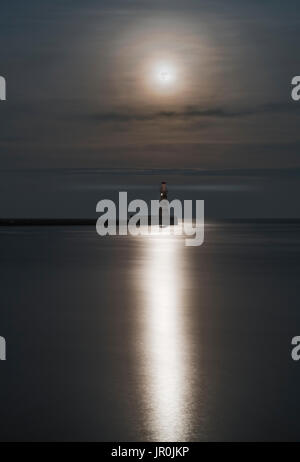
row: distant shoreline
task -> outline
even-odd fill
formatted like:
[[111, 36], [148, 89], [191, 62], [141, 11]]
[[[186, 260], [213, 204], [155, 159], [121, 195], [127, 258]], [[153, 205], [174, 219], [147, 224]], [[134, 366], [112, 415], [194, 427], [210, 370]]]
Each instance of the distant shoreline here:
[[[2, 218], [0, 221], [0, 226], [69, 226], [95, 226], [96, 224], [97, 218]], [[262, 218], [256, 219], [252, 218], [246, 219], [233, 218], [231, 219], [207, 219], [207, 224], [222, 223], [235, 224], [300, 224], [300, 218]], [[117, 225], [119, 224], [117, 220]]]

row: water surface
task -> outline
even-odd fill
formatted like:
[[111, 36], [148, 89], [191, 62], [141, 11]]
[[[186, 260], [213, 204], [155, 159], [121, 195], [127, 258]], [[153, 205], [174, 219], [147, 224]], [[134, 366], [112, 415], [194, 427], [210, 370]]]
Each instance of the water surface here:
[[94, 227], [0, 228], [0, 267], [1, 289], [0, 333], [7, 340], [7, 361], [0, 363], [1, 412], [0, 440], [184, 441], [300, 439], [300, 413], [300, 364], [291, 361], [291, 337], [300, 334], [300, 303], [299, 287], [300, 265], [300, 226], [296, 224], [238, 224], [207, 225], [204, 246], [186, 248], [182, 238], [169, 235], [98, 237]]

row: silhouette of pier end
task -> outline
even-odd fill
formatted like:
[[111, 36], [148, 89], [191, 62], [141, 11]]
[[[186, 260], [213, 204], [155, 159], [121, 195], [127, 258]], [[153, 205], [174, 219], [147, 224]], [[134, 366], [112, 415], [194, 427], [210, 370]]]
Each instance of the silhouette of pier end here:
[[[96, 226], [97, 218], [72, 218], [68, 219], [48, 218], [2, 218], [0, 221], [0, 226], [20, 227], [33, 226], [42, 226], [46, 227], [55, 226]], [[150, 215], [146, 217], [146, 221], [148, 225], [163, 225], [162, 218], [161, 216], [152, 216]], [[178, 224], [177, 216], [170, 216], [170, 226]], [[116, 225], [125, 224], [116, 219]], [[128, 224], [130, 217], [124, 222]]]

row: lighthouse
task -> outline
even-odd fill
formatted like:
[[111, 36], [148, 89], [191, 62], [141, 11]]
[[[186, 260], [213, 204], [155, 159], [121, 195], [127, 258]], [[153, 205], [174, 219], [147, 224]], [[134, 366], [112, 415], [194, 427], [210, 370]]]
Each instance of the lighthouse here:
[[159, 225], [162, 226], [169, 226], [170, 224], [170, 212], [167, 200], [168, 190], [167, 192], [166, 182], [163, 181], [161, 184], [160, 193], [160, 199], [159, 218]]
[[160, 193], [160, 201], [165, 200], [167, 200], [168, 190], [167, 192], [166, 182], [163, 181], [161, 184]]

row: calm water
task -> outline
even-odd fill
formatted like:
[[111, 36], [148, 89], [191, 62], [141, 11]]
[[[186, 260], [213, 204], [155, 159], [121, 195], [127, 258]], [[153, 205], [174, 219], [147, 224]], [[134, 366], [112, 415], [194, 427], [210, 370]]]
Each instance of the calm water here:
[[163, 235], [150, 237], [98, 237], [94, 228], [0, 228], [0, 269], [1, 291], [0, 334], [7, 340], [7, 361], [0, 362], [0, 440], [35, 440], [167, 441], [300, 439], [300, 363], [292, 362], [290, 342], [293, 335], [300, 335], [300, 225], [263, 225], [236, 224], [206, 226], [205, 244], [197, 248], [186, 248], [181, 238]]

